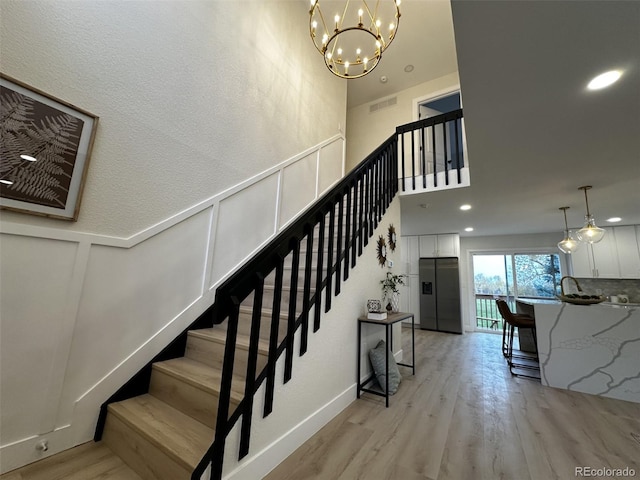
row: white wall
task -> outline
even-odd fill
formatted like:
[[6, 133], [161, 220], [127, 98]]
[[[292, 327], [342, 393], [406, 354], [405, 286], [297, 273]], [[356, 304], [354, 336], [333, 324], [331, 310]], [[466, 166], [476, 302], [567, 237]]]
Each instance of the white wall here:
[[460, 237], [460, 279], [463, 323], [466, 331], [475, 331], [475, 298], [473, 288], [473, 262], [472, 257], [473, 253], [527, 253], [547, 251], [558, 252], [560, 255], [562, 272], [566, 272], [566, 258], [557, 248], [557, 242], [563, 238], [556, 232], [551, 233], [519, 235], [486, 236], [478, 237]]
[[417, 99], [452, 91], [459, 87], [459, 80], [458, 73], [456, 72], [418, 85], [399, 92], [392, 97], [397, 97], [397, 103], [377, 111], [370, 113], [370, 105], [391, 97], [386, 97], [348, 109], [346, 134], [347, 138], [347, 170], [350, 170], [363, 160], [378, 146], [395, 132], [396, 127], [414, 121], [417, 111], [413, 101]]
[[4, 212], [5, 221], [123, 237], [127, 237], [161, 221], [338, 133], [338, 125], [345, 123], [346, 83], [330, 74], [309, 38], [307, 3], [296, 1], [196, 1], [112, 1], [35, 0], [29, 1], [2, 1], [0, 56], [4, 73], [101, 117], [77, 223], [69, 223]]
[[[41, 439], [49, 440], [49, 455], [92, 438], [99, 405], [212, 303], [215, 286], [236, 266], [343, 174], [344, 139], [337, 129], [346, 117], [346, 85], [329, 73], [308, 38], [306, 5], [299, 2], [255, 1], [189, 1], [140, 2], [2, 1], [1, 48], [2, 72], [98, 115], [100, 120], [79, 219], [75, 224], [3, 211], [0, 226], [0, 297], [2, 472], [41, 458], [34, 448]], [[251, 10], [259, 17], [245, 16]]]
[[[385, 276], [387, 268], [380, 267], [377, 261], [376, 240], [379, 235], [385, 236], [390, 223], [394, 225], [399, 238], [401, 233], [400, 218], [400, 200], [396, 197], [359, 258], [356, 268], [350, 271], [349, 280], [344, 284], [340, 295], [333, 298], [331, 311], [322, 317], [320, 331], [309, 335], [308, 352], [302, 357], [294, 357], [292, 381], [282, 385], [284, 356], [278, 364], [276, 380], [276, 390], [273, 413], [263, 420], [262, 415], [263, 387], [256, 398], [252, 428], [250, 454], [238, 464], [239, 433], [236, 427], [230, 435], [225, 453], [225, 478], [232, 480], [252, 480], [263, 477], [356, 398], [357, 346], [357, 318], [364, 314], [366, 299], [381, 297], [381, 281]], [[368, 350], [375, 347], [379, 339], [384, 339], [384, 328], [376, 325], [364, 325], [362, 343], [362, 373], [369, 371]], [[403, 352], [398, 350], [401, 337], [400, 324], [396, 324], [394, 332], [394, 351], [399, 359]], [[391, 257], [399, 266], [401, 255], [399, 241], [398, 247]], [[410, 375], [410, 370], [400, 366], [401, 375]], [[384, 400], [380, 397], [373, 397], [380, 405], [384, 409]], [[299, 351], [299, 332], [296, 337], [295, 353]]]

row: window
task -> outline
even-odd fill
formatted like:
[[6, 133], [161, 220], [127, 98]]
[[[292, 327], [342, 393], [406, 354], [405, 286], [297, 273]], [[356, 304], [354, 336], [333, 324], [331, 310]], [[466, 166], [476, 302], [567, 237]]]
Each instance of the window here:
[[481, 328], [502, 329], [502, 319], [495, 306], [495, 299], [500, 298], [506, 300], [512, 310], [515, 310], [515, 299], [519, 297], [534, 298], [553, 298], [560, 290], [560, 284], [561, 276], [559, 255], [554, 253], [524, 253], [520, 254], [473, 254], [474, 288], [476, 303], [476, 327]]

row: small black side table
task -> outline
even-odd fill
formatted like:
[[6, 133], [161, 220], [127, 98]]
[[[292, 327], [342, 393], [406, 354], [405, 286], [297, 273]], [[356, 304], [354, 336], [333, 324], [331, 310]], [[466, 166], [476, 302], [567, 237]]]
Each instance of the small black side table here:
[[[393, 337], [392, 326], [396, 323], [411, 318], [412, 350], [412, 364], [398, 363], [398, 365], [412, 368], [412, 374], [415, 375], [415, 322], [413, 313], [397, 312], [388, 314], [386, 319], [382, 320], [369, 319], [366, 315], [358, 318], [358, 333], [357, 382], [357, 398], [360, 398], [361, 392], [366, 392], [385, 397], [386, 408], [389, 408], [389, 384], [389, 351], [392, 347], [393, 343]], [[383, 325], [386, 327], [386, 343], [387, 347], [386, 358], [386, 386], [385, 391], [375, 390], [371, 388], [366, 388], [367, 385], [375, 380], [375, 371], [363, 381], [360, 381], [361, 369], [361, 330], [364, 323]]]

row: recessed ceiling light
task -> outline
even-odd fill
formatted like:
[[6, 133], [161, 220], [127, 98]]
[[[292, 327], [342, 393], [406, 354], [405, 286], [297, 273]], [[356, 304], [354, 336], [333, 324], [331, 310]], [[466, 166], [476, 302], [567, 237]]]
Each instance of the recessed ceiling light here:
[[407, 73], [413, 72], [412, 71], [414, 70], [414, 66], [410, 64], [409, 64], [404, 67], [404, 71]]
[[470, 232], [474, 230], [474, 228], [472, 227], [467, 227], [464, 229], [466, 232]]
[[29, 155], [23, 154], [19, 156], [24, 160], [32, 162], [36, 162], [38, 160], [34, 157]]
[[1, 179], [0, 178], [0, 183], [3, 184], [7, 185], [11, 185], [15, 182], [9, 180]]
[[623, 219], [620, 217], [612, 217], [610, 218], [609, 218], [605, 221], [612, 223], [620, 222]]
[[622, 72], [618, 70], [612, 70], [597, 76], [591, 80], [587, 86], [588, 90], [598, 90], [609, 86], [617, 81], [621, 76]]
[[471, 205], [467, 204], [465, 204], [460, 206], [460, 210], [470, 210], [472, 208]]

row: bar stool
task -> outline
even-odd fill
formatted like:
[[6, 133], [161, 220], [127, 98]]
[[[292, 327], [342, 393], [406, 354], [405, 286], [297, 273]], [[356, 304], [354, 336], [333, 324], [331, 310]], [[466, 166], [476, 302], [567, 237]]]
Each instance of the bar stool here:
[[[539, 378], [539, 375], [516, 372], [513, 369], [535, 372], [540, 372], [537, 349], [537, 338], [534, 318], [528, 315], [520, 314], [513, 314], [508, 305], [504, 300], [498, 299], [496, 302], [498, 309], [504, 321], [503, 336], [503, 354], [507, 360], [511, 374], [535, 378]], [[536, 351], [533, 355], [517, 350], [514, 354], [513, 344], [513, 340], [516, 327], [521, 328], [530, 328], [532, 332]], [[507, 335], [507, 323], [509, 326]]]

